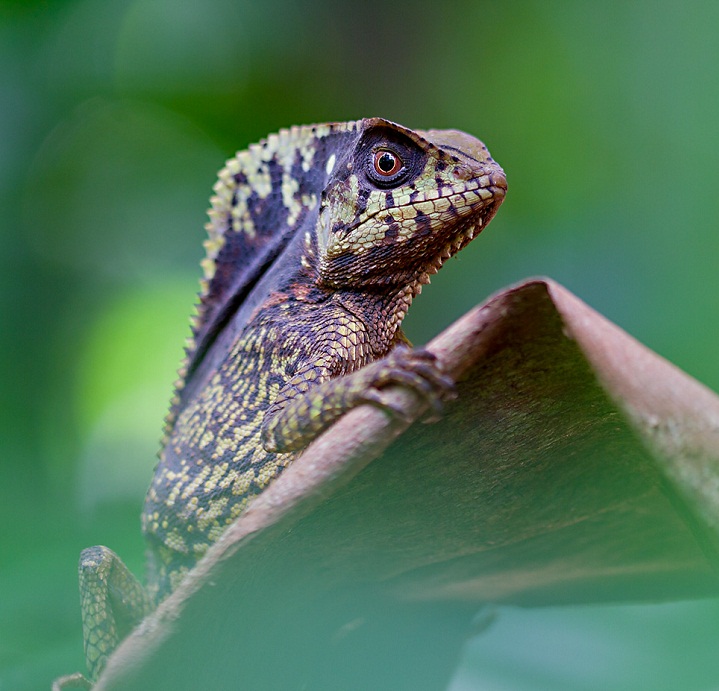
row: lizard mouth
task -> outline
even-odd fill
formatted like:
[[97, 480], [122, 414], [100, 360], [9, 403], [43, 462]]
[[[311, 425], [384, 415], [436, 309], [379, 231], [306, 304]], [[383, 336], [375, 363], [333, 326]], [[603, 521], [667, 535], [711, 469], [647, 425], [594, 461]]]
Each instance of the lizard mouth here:
[[[322, 237], [328, 255], [341, 254], [347, 251], [347, 244], [354, 244], [353, 253], [362, 253], [371, 250], [372, 243], [351, 242], [357, 231], [373, 219], [379, 218], [380, 222], [387, 224], [402, 224], [402, 210], [414, 209], [422, 215], [433, 216], [437, 213], [435, 206], [442, 202], [450, 202], [444, 211], [448, 222], [456, 221], [457, 216], [465, 216], [472, 221], [464, 225], [465, 229], [471, 225], [477, 226], [476, 233], [464, 242], [470, 242], [491, 219], [506, 195], [507, 187], [506, 178], [502, 170], [493, 163], [492, 169], [486, 170], [472, 181], [468, 181], [464, 189], [458, 191], [450, 190], [438, 196], [411, 200], [388, 208], [379, 208], [361, 215], [350, 224], [341, 228], [342, 238], [332, 237], [334, 233], [326, 225]], [[466, 194], [475, 194], [479, 198], [471, 202], [466, 201]], [[448, 245], [455, 244], [456, 236]], [[463, 213], [463, 207], [468, 210]], [[486, 213], [490, 208], [492, 213]], [[399, 218], [392, 213], [398, 213]], [[403, 239], [410, 239], [407, 235]]]
[[506, 182], [502, 176], [503, 184], [488, 186], [480, 189], [488, 190], [492, 195], [488, 203], [467, 217], [466, 221], [457, 227], [451, 239], [441, 247], [440, 251], [432, 257], [424, 267], [417, 280], [418, 288], [417, 292], [421, 291], [421, 285], [430, 283], [430, 277], [438, 272], [446, 261], [458, 253], [472, 241], [490, 222], [503, 202], [507, 191]]
[[418, 294], [421, 284], [429, 283], [429, 277], [440, 269], [446, 260], [458, 252], [480, 233], [490, 221], [503, 201], [507, 190], [506, 178], [500, 167], [492, 162], [460, 185], [440, 187], [428, 193], [406, 193], [406, 198], [398, 198], [389, 208], [376, 208], [356, 219], [351, 224], [330, 229], [326, 218], [320, 221], [317, 236], [320, 253], [318, 278], [321, 285], [332, 288], [349, 287], [371, 289], [386, 289], [391, 285], [408, 295]]

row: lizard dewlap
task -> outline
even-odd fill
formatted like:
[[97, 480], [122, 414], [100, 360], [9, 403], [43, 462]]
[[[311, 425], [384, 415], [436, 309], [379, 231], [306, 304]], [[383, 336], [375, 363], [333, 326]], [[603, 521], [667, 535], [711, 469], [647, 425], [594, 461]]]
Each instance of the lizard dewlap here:
[[366, 402], [384, 406], [383, 387], [395, 384], [410, 387], [435, 404], [453, 387], [426, 350], [411, 348], [400, 327], [411, 301], [445, 261], [475, 237], [493, 217], [506, 193], [506, 177], [480, 141], [459, 131], [413, 131], [380, 118], [286, 129], [234, 156], [220, 172], [211, 202], [202, 290], [192, 336], [168, 420], [164, 445], [142, 514], [143, 529], [148, 542], [148, 584], [144, 588], [107, 547], [93, 547], [82, 553], [80, 570], [86, 655], [91, 675], [97, 676], [119, 639], [172, 590], [253, 497], [266, 487], [309, 442], [349, 409]]

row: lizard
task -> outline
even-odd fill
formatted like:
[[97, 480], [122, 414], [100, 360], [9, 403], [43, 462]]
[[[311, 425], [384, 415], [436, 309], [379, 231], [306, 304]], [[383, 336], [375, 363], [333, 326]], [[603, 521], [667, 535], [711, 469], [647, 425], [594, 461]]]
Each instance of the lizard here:
[[447, 260], [473, 239], [492, 219], [507, 192], [506, 176], [480, 140], [457, 130], [412, 130], [379, 117], [355, 121], [288, 128], [238, 153], [220, 170], [211, 201], [199, 302], [166, 424], [164, 441], [141, 517], [148, 548], [146, 586], [140, 583], [111, 549], [100, 545], [82, 551], [79, 564], [84, 643], [89, 676], [95, 680], [120, 640], [164, 599], [250, 501], [287, 467], [307, 444], [351, 408], [369, 402], [399, 416], [382, 394], [387, 385], [401, 385], [413, 389], [439, 410], [455, 384], [440, 370], [428, 350], [411, 347], [400, 326], [414, 297]]

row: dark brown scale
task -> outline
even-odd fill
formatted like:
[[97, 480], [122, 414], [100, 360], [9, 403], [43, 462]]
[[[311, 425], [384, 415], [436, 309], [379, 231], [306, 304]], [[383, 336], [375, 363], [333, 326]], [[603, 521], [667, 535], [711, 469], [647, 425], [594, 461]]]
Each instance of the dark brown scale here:
[[[437, 368], [427, 350], [409, 348], [400, 326], [413, 297], [448, 255], [488, 224], [505, 196], [506, 184], [502, 171], [478, 140], [456, 131], [416, 132], [377, 118], [348, 123], [292, 128], [233, 158], [221, 172], [212, 202], [205, 281], [188, 355], [168, 419], [167, 436], [143, 512], [143, 529], [148, 542], [148, 583], [145, 591], [108, 548], [93, 548], [84, 553], [83, 602], [95, 603], [82, 611], [91, 673], [95, 677], [118, 642], [118, 621], [138, 621], [150, 607], [174, 589], [187, 572], [255, 496], [269, 485], [308, 443], [352, 407], [368, 402], [402, 415], [385, 401], [384, 387], [399, 385], [415, 390], [436, 412], [453, 385]], [[447, 159], [461, 165], [461, 176], [449, 170]], [[476, 194], [481, 179], [490, 196]], [[130, 589], [128, 599], [109, 595]]]

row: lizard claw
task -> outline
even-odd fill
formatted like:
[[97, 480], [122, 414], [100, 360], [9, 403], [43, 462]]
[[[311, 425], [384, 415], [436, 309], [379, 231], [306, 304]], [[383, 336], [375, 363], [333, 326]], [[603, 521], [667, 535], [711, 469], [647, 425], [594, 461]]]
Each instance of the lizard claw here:
[[411, 416], [404, 409], [389, 401], [381, 390], [392, 385], [399, 385], [410, 389], [424, 399], [430, 406], [430, 413], [422, 422], [433, 422], [439, 419], [443, 411], [444, 402], [456, 397], [454, 381], [442, 372], [437, 364], [435, 355], [423, 348], [413, 349], [400, 346], [383, 359], [373, 364], [376, 371], [366, 391], [362, 396], [362, 400], [380, 406], [392, 415], [404, 420], [409, 420]]
[[394, 418], [407, 422], [411, 422], [411, 417], [405, 408], [390, 400], [384, 391], [380, 389], [368, 389], [362, 397], [363, 402], [373, 404], [389, 413]]

